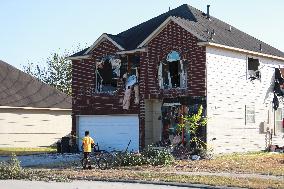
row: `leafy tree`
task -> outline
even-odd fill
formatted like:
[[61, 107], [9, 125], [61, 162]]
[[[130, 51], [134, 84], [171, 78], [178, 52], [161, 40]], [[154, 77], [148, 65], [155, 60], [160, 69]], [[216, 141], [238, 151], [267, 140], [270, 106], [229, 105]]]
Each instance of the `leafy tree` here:
[[178, 125], [180, 131], [184, 128], [186, 132], [190, 134], [190, 142], [195, 143], [196, 148], [200, 149], [202, 148], [206, 148], [206, 143], [202, 141], [198, 135], [199, 128], [206, 126], [207, 122], [207, 118], [206, 118], [202, 116], [203, 110], [202, 104], [199, 108], [197, 113], [192, 115], [188, 115], [184, 117], [183, 118], [183, 123]]
[[46, 66], [40, 66], [31, 62], [29, 62], [27, 66], [23, 66], [23, 71], [35, 77], [41, 81], [52, 86], [68, 95], [71, 95], [71, 87], [72, 75], [71, 71], [72, 71], [71, 61], [66, 59], [70, 53], [65, 53], [61, 55], [57, 53], [53, 53], [46, 61]]

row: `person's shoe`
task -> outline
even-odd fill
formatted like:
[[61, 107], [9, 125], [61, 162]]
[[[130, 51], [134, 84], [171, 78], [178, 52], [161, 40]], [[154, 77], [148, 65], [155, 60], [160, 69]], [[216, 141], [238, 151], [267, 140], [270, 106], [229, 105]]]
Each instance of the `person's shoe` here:
[[90, 170], [93, 168], [90, 166], [87, 168]]

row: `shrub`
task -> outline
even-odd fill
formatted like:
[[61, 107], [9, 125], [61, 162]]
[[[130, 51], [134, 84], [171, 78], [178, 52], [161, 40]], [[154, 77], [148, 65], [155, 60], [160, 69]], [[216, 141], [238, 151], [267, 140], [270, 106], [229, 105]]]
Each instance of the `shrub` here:
[[35, 180], [42, 181], [54, 181], [58, 182], [69, 181], [69, 179], [67, 177], [54, 174], [50, 173], [51, 172], [40, 171], [29, 169], [24, 169], [20, 166], [20, 162], [17, 158], [15, 154], [13, 154], [9, 160], [5, 162], [0, 162], [0, 180], [13, 179]]
[[17, 159], [15, 154], [13, 154], [10, 159], [6, 162], [0, 162], [0, 179], [19, 179], [21, 177], [22, 169], [20, 165], [20, 163], [18, 159]]
[[139, 166], [148, 164], [156, 166], [157, 165], [168, 165], [174, 162], [174, 157], [165, 149], [159, 149], [159, 150], [149, 147], [146, 149], [141, 153], [134, 153], [128, 152], [115, 154], [115, 156], [113, 160], [114, 161], [113, 165], [116, 166]]
[[164, 149], [159, 149], [159, 150], [148, 147], [147, 149], [142, 152], [142, 156], [144, 156], [147, 161], [147, 164], [154, 165], [154, 166], [159, 165], [169, 165], [173, 163], [174, 162], [174, 158], [173, 156], [168, 150]]

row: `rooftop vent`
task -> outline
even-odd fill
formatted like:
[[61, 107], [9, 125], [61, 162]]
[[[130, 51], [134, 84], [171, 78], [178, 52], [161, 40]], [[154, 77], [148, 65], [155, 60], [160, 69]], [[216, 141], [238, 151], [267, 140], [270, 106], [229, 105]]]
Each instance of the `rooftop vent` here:
[[232, 26], [229, 26], [229, 30], [231, 33], [232, 29]]
[[210, 5], [207, 5], [207, 11], [206, 18], [209, 19], [210, 19]]

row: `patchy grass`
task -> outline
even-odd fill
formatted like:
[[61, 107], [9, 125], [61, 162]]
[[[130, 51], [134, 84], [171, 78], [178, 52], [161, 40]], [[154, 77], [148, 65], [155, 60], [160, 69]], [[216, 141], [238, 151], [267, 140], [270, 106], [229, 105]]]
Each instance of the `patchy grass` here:
[[143, 171], [168, 172], [168, 171], [173, 172], [177, 171], [192, 172], [218, 172], [241, 173], [251, 173], [271, 175], [282, 176], [284, 173], [284, 154], [262, 153], [251, 153], [247, 154], [237, 154], [225, 155], [217, 157], [211, 160], [189, 161], [187, 160], [175, 161], [174, 165], [170, 166], [158, 166], [154, 167], [152, 166], [130, 167], [123, 167], [120, 169]]
[[0, 156], [2, 155], [9, 156], [13, 154], [18, 155], [28, 155], [32, 154], [49, 153], [55, 153], [56, 151], [56, 147], [40, 147], [38, 148], [0, 148]]
[[154, 181], [175, 182], [180, 183], [203, 184], [217, 186], [222, 186], [241, 187], [257, 189], [268, 188], [284, 188], [284, 182], [277, 180], [262, 179], [254, 178], [236, 178], [220, 176], [199, 176], [183, 175], [179, 175], [167, 173], [147, 172], [148, 173], [143, 172], [126, 170], [122, 171], [118, 170], [104, 170], [106, 171], [98, 170], [70, 170], [67, 169], [63, 170], [59, 170], [53, 171], [53, 174], [59, 175], [63, 175], [68, 178], [72, 180], [80, 179], [87, 180], [115, 180], [119, 179], [124, 180], [133, 180]]

